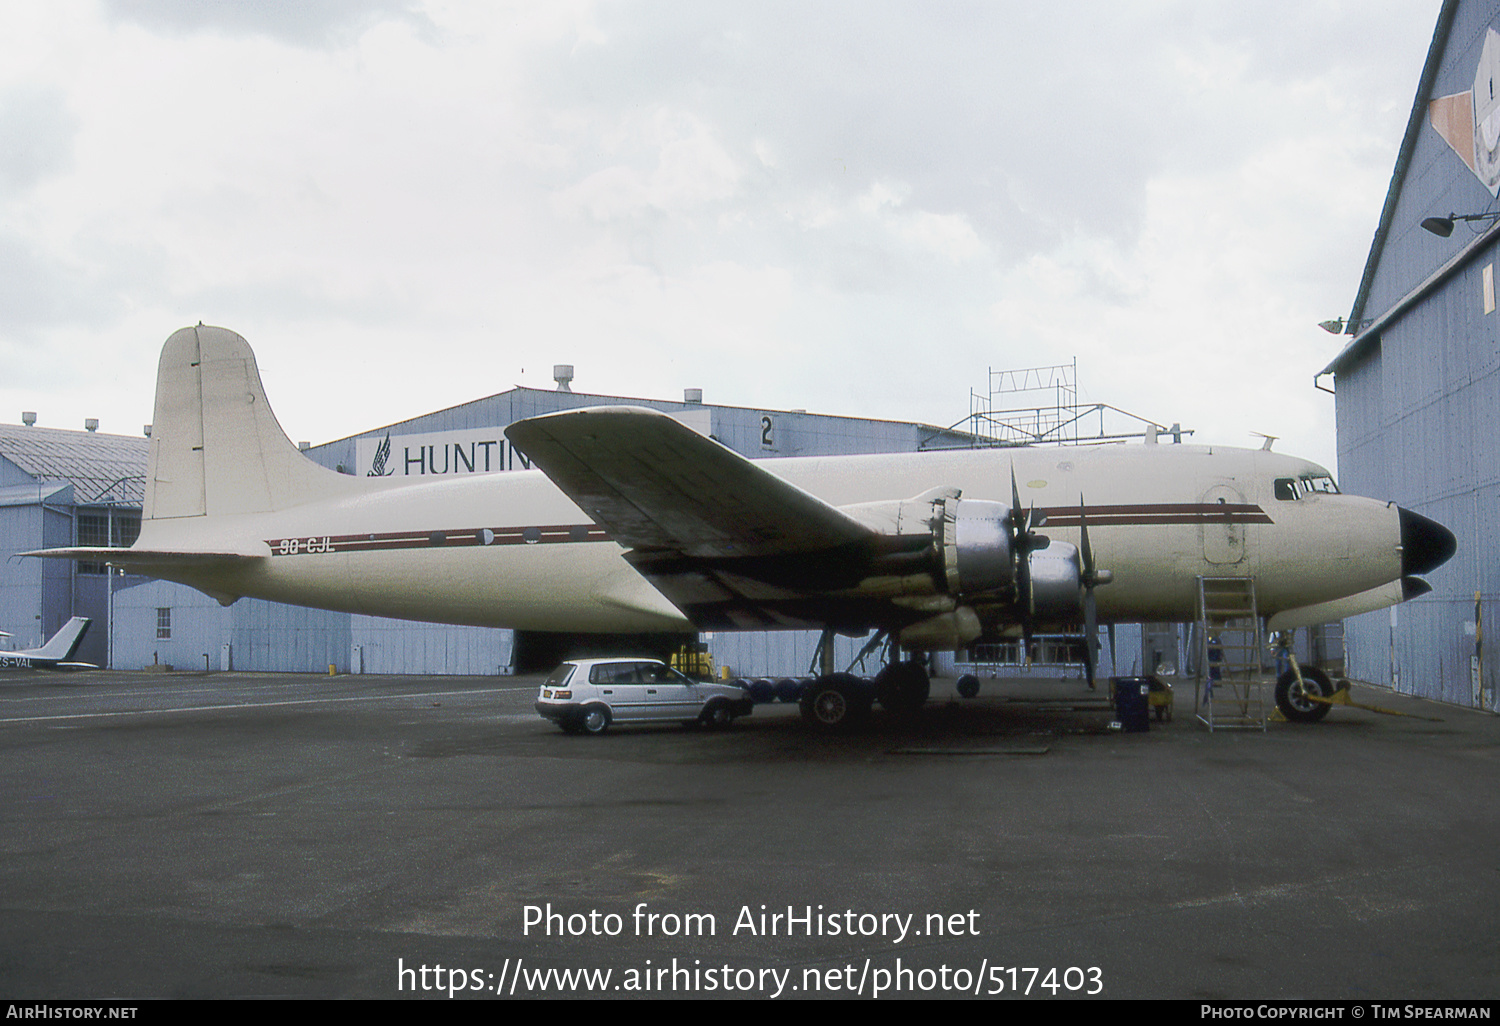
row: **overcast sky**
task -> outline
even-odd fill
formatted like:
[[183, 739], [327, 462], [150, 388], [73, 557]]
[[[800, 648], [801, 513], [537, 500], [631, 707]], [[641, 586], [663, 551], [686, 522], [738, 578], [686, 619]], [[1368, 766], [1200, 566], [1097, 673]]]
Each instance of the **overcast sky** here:
[[42, 425], [136, 434], [150, 420], [157, 353], [172, 330], [201, 321], [235, 329], [254, 345], [272, 405], [292, 438], [320, 442], [522, 385], [551, 389], [553, 363], [576, 364], [575, 390], [676, 399], [695, 386], [713, 403], [954, 424], [990, 370], [1077, 362], [1081, 398], [1196, 429], [1198, 441], [1257, 446], [1256, 431], [1282, 436], [1277, 449], [1334, 463], [1333, 398], [1310, 383], [1342, 343], [1315, 325], [1351, 307], [1440, 4], [1438, 0], [1113, 0], [1099, 3], [455, 2], [396, 0], [11, 0], [0, 6], [0, 422], [35, 409]]

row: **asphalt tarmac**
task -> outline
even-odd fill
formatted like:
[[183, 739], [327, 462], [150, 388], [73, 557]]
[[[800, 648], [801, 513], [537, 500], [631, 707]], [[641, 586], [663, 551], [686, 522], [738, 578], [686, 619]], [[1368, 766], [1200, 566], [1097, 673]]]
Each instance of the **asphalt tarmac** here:
[[505, 1000], [554, 994], [804, 997], [974, 996], [999, 998], [1386, 999], [1500, 997], [1500, 718], [1361, 688], [1356, 696], [1423, 719], [1337, 708], [1317, 726], [1272, 723], [1267, 732], [1209, 732], [1191, 716], [1191, 689], [1178, 693], [1175, 719], [1140, 735], [1110, 730], [1111, 713], [1075, 684], [996, 689], [960, 702], [943, 681], [915, 721], [876, 713], [862, 734], [830, 738], [811, 733], [792, 706], [762, 706], [727, 732], [618, 727], [601, 737], [563, 735], [531, 710], [539, 679], [20, 672], [0, 678], [0, 993], [6, 999], [326, 997]]

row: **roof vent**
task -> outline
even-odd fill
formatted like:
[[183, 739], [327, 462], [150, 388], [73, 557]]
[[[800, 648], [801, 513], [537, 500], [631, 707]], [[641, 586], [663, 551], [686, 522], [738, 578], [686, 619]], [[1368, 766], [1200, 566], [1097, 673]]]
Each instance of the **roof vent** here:
[[689, 404], [702, 404], [703, 400], [703, 393], [701, 388], [684, 388], [684, 403]]
[[574, 365], [558, 364], [553, 367], [553, 377], [557, 384], [557, 392], [571, 393], [570, 383], [574, 376]]
[[85, 418], [84, 425], [85, 430], [92, 433], [97, 431], [99, 424], [98, 418]]
[[37, 415], [35, 411], [23, 411], [21, 415], [22, 423], [28, 427], [32, 427], [36, 425]]

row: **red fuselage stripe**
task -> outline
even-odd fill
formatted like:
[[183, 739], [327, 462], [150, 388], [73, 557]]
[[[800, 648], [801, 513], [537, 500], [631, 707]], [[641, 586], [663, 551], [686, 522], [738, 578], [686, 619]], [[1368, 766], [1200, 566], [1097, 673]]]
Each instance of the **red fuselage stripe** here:
[[[611, 541], [611, 537], [604, 528], [593, 524], [370, 533], [266, 539], [273, 555], [289, 555], [406, 550], [416, 548], [538, 544]], [[1214, 503], [1204, 504], [1109, 505], [1084, 508], [1082, 517], [1077, 507], [1040, 507], [1035, 512], [1047, 519], [1044, 526], [1077, 527], [1082, 521], [1092, 526], [1136, 526], [1251, 523], [1270, 524], [1275, 522], [1259, 505]]]

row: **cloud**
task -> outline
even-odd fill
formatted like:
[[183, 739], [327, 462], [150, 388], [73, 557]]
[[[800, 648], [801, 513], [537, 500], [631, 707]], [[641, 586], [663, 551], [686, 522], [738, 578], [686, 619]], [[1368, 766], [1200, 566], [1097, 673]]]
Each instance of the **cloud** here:
[[118, 290], [102, 282], [87, 268], [44, 251], [33, 244], [8, 232], [0, 231], [0, 352], [19, 345], [32, 349], [47, 329], [59, 323], [102, 324], [121, 307]]
[[0, 93], [0, 196], [15, 194], [29, 189], [44, 180], [67, 171], [72, 166], [74, 138], [78, 129], [78, 120], [69, 108], [65, 94], [58, 88], [40, 85], [23, 85]]
[[[989, 369], [1080, 360], [1080, 379], [1096, 398], [1243, 442], [1247, 421], [1271, 406], [1332, 446], [1327, 397], [1304, 384], [1328, 356], [1314, 323], [1348, 309], [1436, 11], [1283, 2], [1249, 5], [1178, 0], [1071, 4], [1065, 14], [1036, 4], [685, 3], [184, 3], [74, 0], [65, 19], [0, 8], [0, 119], [15, 117], [26, 148], [0, 152], [6, 220], [0, 262], [15, 275], [8, 329], [37, 340], [129, 339], [148, 366], [169, 331], [202, 318], [242, 331], [274, 365], [324, 368], [284, 382], [277, 408], [306, 404], [301, 437], [326, 438], [505, 388], [519, 380], [549, 388], [552, 362], [577, 363], [580, 388], [669, 396], [698, 385], [715, 401], [953, 423]], [[359, 408], [329, 399], [326, 378], [400, 366], [399, 383], [349, 383]], [[1238, 373], [1225, 354], [1250, 348], [1285, 381]]]
[[298, 46], [321, 48], [347, 44], [372, 25], [389, 18], [430, 25], [419, 11], [421, 5], [413, 0], [103, 0], [106, 13], [115, 20], [135, 24], [150, 31], [174, 34], [217, 33], [229, 36], [257, 35]]

